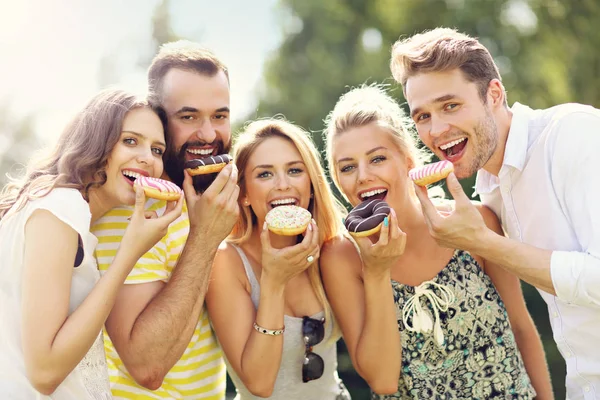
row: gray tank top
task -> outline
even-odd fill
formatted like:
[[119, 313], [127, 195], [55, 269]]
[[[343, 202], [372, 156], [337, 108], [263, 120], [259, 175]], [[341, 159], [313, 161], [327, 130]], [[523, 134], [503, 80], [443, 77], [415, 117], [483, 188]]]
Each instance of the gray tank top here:
[[[313, 348], [313, 352], [317, 353], [323, 358], [325, 367], [322, 378], [304, 383], [302, 379], [302, 368], [305, 348], [302, 333], [302, 318], [284, 315], [285, 332], [283, 334], [283, 350], [280, 368], [277, 377], [272, 395], [269, 399], [280, 400], [350, 400], [350, 395], [338, 377], [337, 368], [337, 356], [336, 343], [330, 341], [333, 323], [326, 321], [324, 340]], [[233, 245], [240, 255], [251, 287], [251, 298], [255, 308], [258, 308], [260, 293], [260, 286], [252, 268], [243, 250], [237, 246]], [[237, 395], [234, 400], [264, 399], [253, 395], [248, 391], [225, 357], [228, 373], [236, 387]], [[322, 311], [310, 317], [316, 319], [324, 317], [324, 312]]]

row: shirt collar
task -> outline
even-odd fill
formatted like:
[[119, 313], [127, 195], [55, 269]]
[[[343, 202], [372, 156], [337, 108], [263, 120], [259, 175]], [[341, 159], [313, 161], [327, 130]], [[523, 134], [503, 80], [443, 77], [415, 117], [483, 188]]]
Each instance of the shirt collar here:
[[[513, 167], [521, 171], [525, 165], [527, 154], [529, 130], [529, 120], [533, 109], [516, 102], [511, 109], [513, 115], [505, 148], [502, 167], [507, 166]], [[475, 191], [473, 195], [491, 193], [499, 184], [499, 177], [481, 169], [477, 174], [475, 184]]]

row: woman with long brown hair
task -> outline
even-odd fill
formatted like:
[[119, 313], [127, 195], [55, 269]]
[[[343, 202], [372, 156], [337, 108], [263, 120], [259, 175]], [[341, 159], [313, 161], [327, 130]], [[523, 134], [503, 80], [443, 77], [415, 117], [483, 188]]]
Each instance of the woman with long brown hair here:
[[[119, 289], [137, 260], [165, 234], [168, 226], [181, 212], [183, 200], [172, 202], [162, 217], [147, 218], [144, 214], [144, 192], [132, 184], [137, 176], [160, 177], [163, 171], [162, 156], [165, 149], [164, 119], [143, 100], [120, 90], [109, 89], [97, 94], [67, 127], [48, 156], [30, 164], [23, 179], [6, 185], [0, 196], [0, 318], [0, 397], [24, 399], [43, 398], [70, 400], [111, 398], [101, 332]], [[124, 204], [135, 205], [135, 211], [115, 259], [108, 272], [100, 279], [93, 253], [97, 240], [90, 232], [90, 225], [111, 208]]]

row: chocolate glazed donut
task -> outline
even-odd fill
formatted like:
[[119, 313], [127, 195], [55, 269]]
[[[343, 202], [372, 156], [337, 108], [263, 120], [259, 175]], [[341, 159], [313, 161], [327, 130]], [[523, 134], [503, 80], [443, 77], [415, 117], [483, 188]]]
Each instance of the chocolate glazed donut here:
[[366, 200], [355, 207], [348, 215], [345, 221], [345, 226], [349, 233], [355, 236], [367, 236], [378, 231], [380, 229], [377, 229], [384, 219], [391, 211], [390, 206], [385, 201], [377, 199]]
[[225, 154], [221, 155], [211, 156], [207, 157], [198, 159], [194, 159], [186, 161], [183, 168], [190, 169], [196, 169], [208, 166], [221, 164], [225, 164], [229, 163], [232, 159], [229, 154]]

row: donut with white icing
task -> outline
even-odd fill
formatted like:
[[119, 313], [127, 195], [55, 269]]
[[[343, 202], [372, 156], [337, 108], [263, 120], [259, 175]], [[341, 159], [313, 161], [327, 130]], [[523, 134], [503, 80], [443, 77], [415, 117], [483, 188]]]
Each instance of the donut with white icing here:
[[369, 236], [377, 232], [381, 229], [382, 223], [391, 211], [390, 207], [385, 201], [378, 199], [373, 199], [369, 200], [366, 200], [354, 207], [345, 220], [344, 224], [349, 233], [354, 237], [364, 237]]
[[172, 182], [152, 177], [141, 176], [136, 179], [134, 184], [142, 187], [146, 196], [151, 198], [168, 201], [178, 201], [182, 194], [182, 189]]
[[275, 234], [287, 236], [294, 236], [303, 233], [307, 228], [312, 218], [311, 212], [299, 206], [287, 205], [289, 206], [278, 206], [270, 210], [265, 217], [268, 229]]
[[426, 186], [445, 178], [454, 170], [453, 164], [446, 160], [433, 163], [411, 169], [408, 174], [411, 180], [413, 180], [418, 186]]
[[210, 156], [202, 158], [189, 160], [184, 164], [184, 168], [188, 171], [189, 174], [193, 176], [205, 174], [216, 173], [222, 170], [226, 165], [232, 161], [232, 157], [228, 154], [221, 154], [223, 155]]

